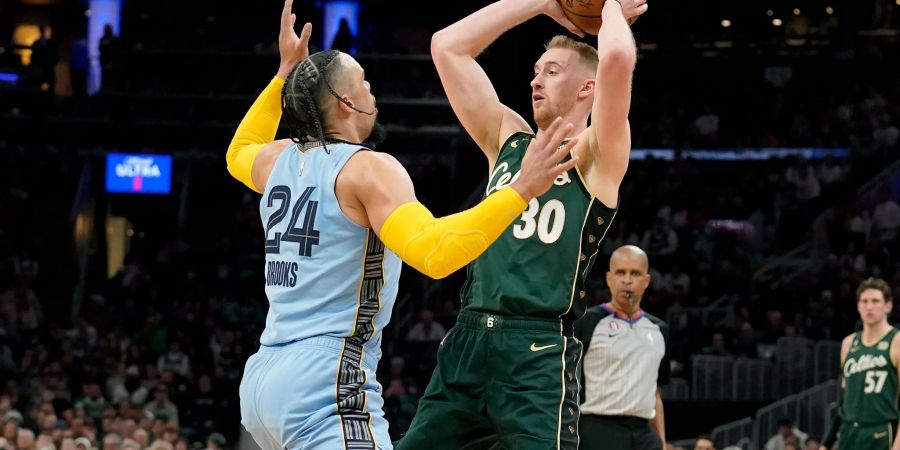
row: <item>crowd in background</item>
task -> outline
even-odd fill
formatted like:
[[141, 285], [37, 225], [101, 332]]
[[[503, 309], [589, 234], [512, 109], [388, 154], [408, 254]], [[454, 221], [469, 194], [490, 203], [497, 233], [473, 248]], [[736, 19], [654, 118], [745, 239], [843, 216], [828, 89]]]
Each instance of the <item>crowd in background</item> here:
[[[267, 307], [263, 292], [261, 241], [256, 196], [226, 176], [223, 154], [230, 132], [256, 92], [274, 71], [272, 40], [249, 41], [222, 31], [236, 20], [227, 9], [192, 34], [150, 40], [151, 24], [167, 12], [142, 2], [143, 14], [126, 11], [121, 37], [107, 30], [100, 48], [105, 87], [97, 97], [84, 97], [82, 46], [37, 41], [34, 65], [24, 69], [20, 85], [0, 88], [0, 122], [29, 125], [34, 117], [49, 121], [73, 141], [1, 138], [0, 163], [6, 168], [0, 186], [0, 449], [33, 450], [227, 448], [237, 442], [239, 430], [238, 387], [244, 362], [256, 350]], [[853, 329], [856, 284], [870, 275], [888, 279], [900, 299], [900, 177], [888, 177], [871, 190], [858, 191], [896, 160], [900, 146], [900, 81], [894, 65], [872, 72], [858, 67], [880, 67], [896, 45], [845, 45], [830, 18], [821, 17], [819, 31], [836, 37], [832, 48], [793, 60], [753, 61], [728, 69], [729, 59], [748, 55], [739, 51], [710, 57], [694, 52], [689, 70], [672, 69], [686, 50], [647, 50], [636, 75], [632, 121], [635, 148], [673, 148], [675, 159], [649, 158], [632, 162], [621, 191], [621, 207], [588, 283], [592, 305], [608, 299], [602, 276], [609, 253], [622, 244], [639, 244], [650, 256], [652, 281], [644, 305], [652, 314], [671, 319], [673, 375], [688, 378], [691, 354], [736, 355], [767, 358], [779, 336], [837, 340]], [[405, 269], [394, 324], [386, 329], [379, 379], [384, 388], [385, 408], [395, 436], [407, 427], [434, 366], [436, 346], [457, 319], [462, 273], [436, 283]], [[460, 210], [476, 197], [486, 169], [477, 150], [456, 125], [449, 107], [384, 102], [382, 122], [401, 128], [384, 145], [408, 166], [421, 200], [440, 214]], [[84, 145], [112, 124], [143, 131], [119, 138], [135, 148], [166, 141], [182, 150], [185, 142], [157, 130], [200, 134], [176, 163], [188, 165], [170, 198], [159, 200], [102, 194], [102, 161]], [[427, 53], [428, 32], [416, 27], [399, 28], [386, 35], [364, 25], [357, 40], [381, 109], [381, 99], [441, 99], [442, 92], [428, 60], [381, 61], [370, 53]], [[817, 147], [850, 149], [835, 157], [782, 156], [759, 160], [710, 160], [680, 156], [690, 149], [737, 149], [758, 147]], [[125, 262], [109, 277], [107, 270], [104, 222], [107, 213], [129, 217], [133, 230]], [[797, 274], [782, 268], [760, 271], [770, 259], [812, 242], [822, 261]], [[713, 326], [681, 312], [725, 303], [733, 319]], [[71, 98], [56, 91], [50, 68], [62, 60], [71, 65]], [[518, 88], [505, 88], [502, 97], [526, 101], [531, 59], [512, 66], [523, 69]], [[526, 50], [503, 40], [484, 57], [489, 72], [503, 66], [502, 51]], [[422, 139], [422, 126], [451, 127], [449, 132]], [[897, 21], [879, 12], [883, 26]], [[7, 52], [1, 64], [16, 64]], [[202, 66], [202, 76], [185, 75]], [[248, 58], [255, 64], [232, 64]]]

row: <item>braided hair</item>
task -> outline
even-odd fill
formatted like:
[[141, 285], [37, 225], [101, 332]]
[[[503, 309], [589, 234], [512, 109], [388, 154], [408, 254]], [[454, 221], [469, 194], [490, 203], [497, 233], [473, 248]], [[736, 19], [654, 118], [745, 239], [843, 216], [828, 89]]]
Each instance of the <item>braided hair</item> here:
[[282, 102], [283, 116], [289, 131], [290, 140], [303, 146], [318, 141], [324, 145], [326, 141], [324, 117], [319, 108], [319, 98], [331, 84], [329, 77], [333, 78], [336, 72], [331, 65], [341, 52], [334, 50], [315, 53], [304, 59], [294, 67], [287, 77], [282, 93]]

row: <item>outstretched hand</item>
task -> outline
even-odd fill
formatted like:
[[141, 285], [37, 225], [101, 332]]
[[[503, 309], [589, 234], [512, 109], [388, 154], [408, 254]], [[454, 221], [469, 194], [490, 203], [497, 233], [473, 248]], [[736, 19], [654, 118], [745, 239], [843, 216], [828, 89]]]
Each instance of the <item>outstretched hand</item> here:
[[550, 189], [558, 176], [574, 167], [577, 162], [577, 158], [573, 156], [569, 161], [561, 162], [570, 152], [578, 140], [573, 138], [563, 145], [563, 141], [568, 137], [575, 127], [570, 123], [563, 125], [562, 117], [557, 117], [541, 136], [532, 141], [528, 147], [522, 161], [519, 176], [511, 185], [527, 202], [541, 195]]
[[280, 67], [277, 75], [284, 79], [297, 63], [306, 58], [309, 54], [308, 44], [312, 29], [311, 23], [307, 22], [303, 27], [300, 36], [296, 34], [294, 27], [296, 20], [296, 15], [292, 13], [292, 4], [293, 0], [285, 0], [284, 6], [281, 16], [279, 37], [278, 42], [280, 58]]

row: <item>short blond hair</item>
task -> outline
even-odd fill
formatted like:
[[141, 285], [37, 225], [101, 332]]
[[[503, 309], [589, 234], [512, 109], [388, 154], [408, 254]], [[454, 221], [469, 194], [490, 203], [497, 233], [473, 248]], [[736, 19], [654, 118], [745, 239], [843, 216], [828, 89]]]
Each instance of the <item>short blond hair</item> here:
[[545, 51], [555, 48], [569, 49], [577, 53], [582, 62], [593, 72], [595, 72], [599, 59], [597, 49], [587, 43], [581, 42], [564, 35], [556, 35], [546, 43], [544, 47]]

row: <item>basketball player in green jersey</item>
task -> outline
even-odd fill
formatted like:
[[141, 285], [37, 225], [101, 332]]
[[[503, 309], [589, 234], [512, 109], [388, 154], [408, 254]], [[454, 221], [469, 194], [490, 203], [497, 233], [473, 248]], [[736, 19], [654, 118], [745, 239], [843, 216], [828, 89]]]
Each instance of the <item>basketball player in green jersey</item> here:
[[576, 449], [578, 444], [579, 389], [577, 372], [583, 346], [573, 336], [573, 322], [585, 312], [584, 282], [618, 206], [618, 189], [627, 169], [631, 144], [628, 117], [636, 52], [634, 39], [626, 20], [648, 10], [644, 0], [607, 0], [602, 12], [603, 25], [597, 37], [597, 48], [564, 36], [553, 37], [535, 66], [531, 83], [533, 116], [538, 128], [536, 134], [525, 119], [500, 102], [489, 78], [474, 59], [505, 31], [540, 14], [547, 14], [571, 30], [575, 29], [555, 0], [500, 0], [433, 35], [432, 56], [451, 105], [461, 123], [487, 158], [489, 173], [486, 197], [517, 179], [523, 153], [557, 115], [575, 125], [569, 136], [577, 140], [569, 155], [577, 161], [576, 167], [559, 176], [551, 190], [531, 201], [528, 208], [485, 253], [469, 265], [459, 318], [438, 351], [438, 364], [407, 434], [396, 445], [397, 450], [455, 450], [493, 447], [525, 450]]
[[861, 283], [857, 291], [857, 306], [863, 325], [863, 330], [848, 336], [843, 340], [841, 349], [843, 398], [840, 412], [842, 424], [838, 436], [838, 450], [900, 450], [900, 444], [894, 439], [900, 414], [898, 410], [898, 371], [900, 367], [900, 333], [887, 322], [892, 308], [891, 287], [881, 279], [869, 278]]

